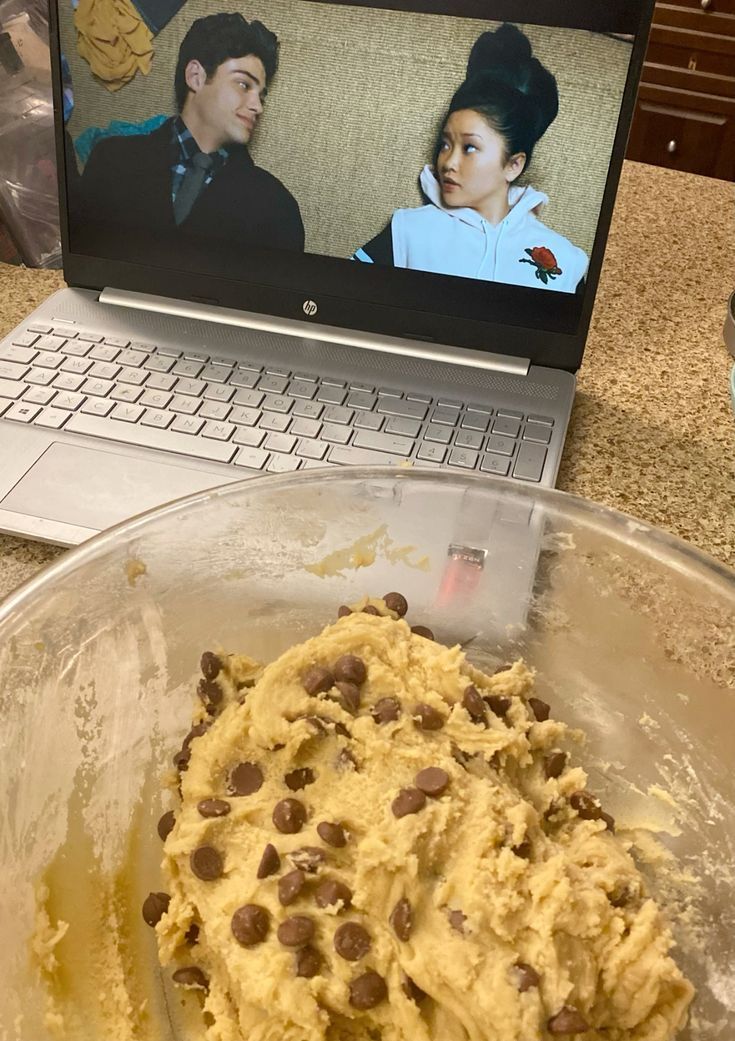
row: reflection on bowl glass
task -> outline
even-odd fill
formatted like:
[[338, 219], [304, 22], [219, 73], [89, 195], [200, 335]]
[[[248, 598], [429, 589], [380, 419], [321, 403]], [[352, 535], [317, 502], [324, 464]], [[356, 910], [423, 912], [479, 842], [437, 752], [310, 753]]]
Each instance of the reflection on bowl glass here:
[[0, 705], [4, 719], [0, 762], [1, 864], [0, 1034], [28, 1041], [54, 1037], [54, 1015], [62, 1015], [74, 1041], [117, 1035], [110, 1024], [124, 1022], [129, 1036], [160, 1039], [202, 1036], [195, 997], [184, 1002], [159, 972], [154, 938], [140, 917], [143, 898], [156, 887], [161, 850], [155, 827], [163, 809], [159, 784], [188, 728], [202, 649], [221, 646], [267, 662], [333, 620], [336, 605], [396, 588], [407, 596], [413, 617], [430, 627], [442, 642], [463, 644], [470, 660], [486, 671], [520, 656], [536, 670], [537, 692], [568, 725], [584, 728], [590, 739], [580, 754], [593, 791], [600, 792], [670, 919], [678, 944], [676, 960], [697, 988], [693, 1024], [680, 1035], [687, 1041], [714, 1041], [735, 1036], [733, 868], [735, 864], [735, 789], [730, 752], [735, 721], [735, 576], [688, 546], [638, 522], [566, 495], [449, 473], [374, 469], [255, 480], [184, 500], [122, 525], [71, 552], [0, 606]]

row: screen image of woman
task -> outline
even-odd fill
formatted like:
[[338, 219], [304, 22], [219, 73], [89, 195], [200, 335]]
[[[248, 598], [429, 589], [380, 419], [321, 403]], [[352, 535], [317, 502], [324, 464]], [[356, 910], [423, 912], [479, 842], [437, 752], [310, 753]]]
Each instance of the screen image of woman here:
[[432, 165], [425, 165], [419, 178], [426, 205], [395, 210], [387, 227], [353, 254], [353, 260], [571, 293], [581, 289], [589, 261], [585, 252], [541, 221], [538, 214], [549, 201], [548, 196], [529, 185], [521, 187], [516, 182], [529, 165], [535, 146], [559, 113], [559, 97], [555, 76], [533, 56], [531, 43], [519, 28], [505, 23], [494, 32], [484, 32], [472, 46], [465, 80], [451, 99], [436, 142]]

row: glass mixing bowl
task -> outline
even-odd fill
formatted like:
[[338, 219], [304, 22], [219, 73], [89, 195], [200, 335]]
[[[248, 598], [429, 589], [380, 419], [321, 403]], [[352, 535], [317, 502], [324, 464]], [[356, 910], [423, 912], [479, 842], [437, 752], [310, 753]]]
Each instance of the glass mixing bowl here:
[[201, 1022], [157, 970], [154, 934], [141, 922], [141, 901], [158, 883], [161, 849], [155, 826], [163, 807], [158, 784], [189, 726], [201, 651], [221, 647], [267, 660], [334, 620], [338, 605], [399, 589], [409, 599], [409, 621], [431, 626], [440, 641], [463, 643], [471, 660], [485, 669], [522, 655], [537, 671], [539, 693], [559, 718], [588, 732], [582, 763], [666, 908], [678, 942], [677, 960], [698, 989], [692, 1024], [682, 1036], [697, 1041], [735, 1038], [735, 904], [732, 899], [735, 856], [735, 574], [686, 545], [633, 519], [564, 494], [454, 473], [356, 468], [253, 480], [176, 502], [110, 530], [62, 558], [0, 605], [0, 1038], [43, 1041], [63, 1024], [73, 1041], [201, 1036]]

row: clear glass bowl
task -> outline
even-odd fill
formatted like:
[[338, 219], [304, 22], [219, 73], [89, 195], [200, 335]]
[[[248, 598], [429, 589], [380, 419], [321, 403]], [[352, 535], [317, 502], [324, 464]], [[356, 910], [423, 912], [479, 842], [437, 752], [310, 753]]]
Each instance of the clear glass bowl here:
[[470, 659], [485, 669], [521, 655], [537, 669], [539, 693], [559, 717], [589, 733], [582, 757], [593, 790], [600, 792], [670, 915], [679, 946], [676, 958], [698, 988], [693, 1024], [682, 1037], [700, 1041], [735, 1038], [735, 904], [732, 899], [735, 858], [735, 574], [690, 547], [635, 520], [564, 494], [439, 471], [353, 469], [253, 480], [182, 500], [114, 528], [63, 557], [0, 605], [0, 980], [0, 1037], [45, 1041], [61, 1014], [73, 1039], [201, 1037], [201, 1025], [158, 973], [153, 935], [140, 918], [142, 899], [157, 886], [160, 846], [155, 827], [161, 811], [158, 782], [188, 729], [201, 651], [219, 646], [267, 660], [334, 620], [338, 604], [399, 589], [409, 598], [409, 621], [430, 626], [441, 641], [465, 643]]

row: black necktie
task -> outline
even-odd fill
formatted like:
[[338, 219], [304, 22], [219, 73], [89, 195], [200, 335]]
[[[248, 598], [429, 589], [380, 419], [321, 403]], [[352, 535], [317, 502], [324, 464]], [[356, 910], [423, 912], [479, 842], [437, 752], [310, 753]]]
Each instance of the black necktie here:
[[179, 225], [186, 219], [202, 189], [205, 181], [212, 168], [214, 160], [212, 156], [201, 151], [196, 153], [186, 171], [173, 203], [175, 222]]

